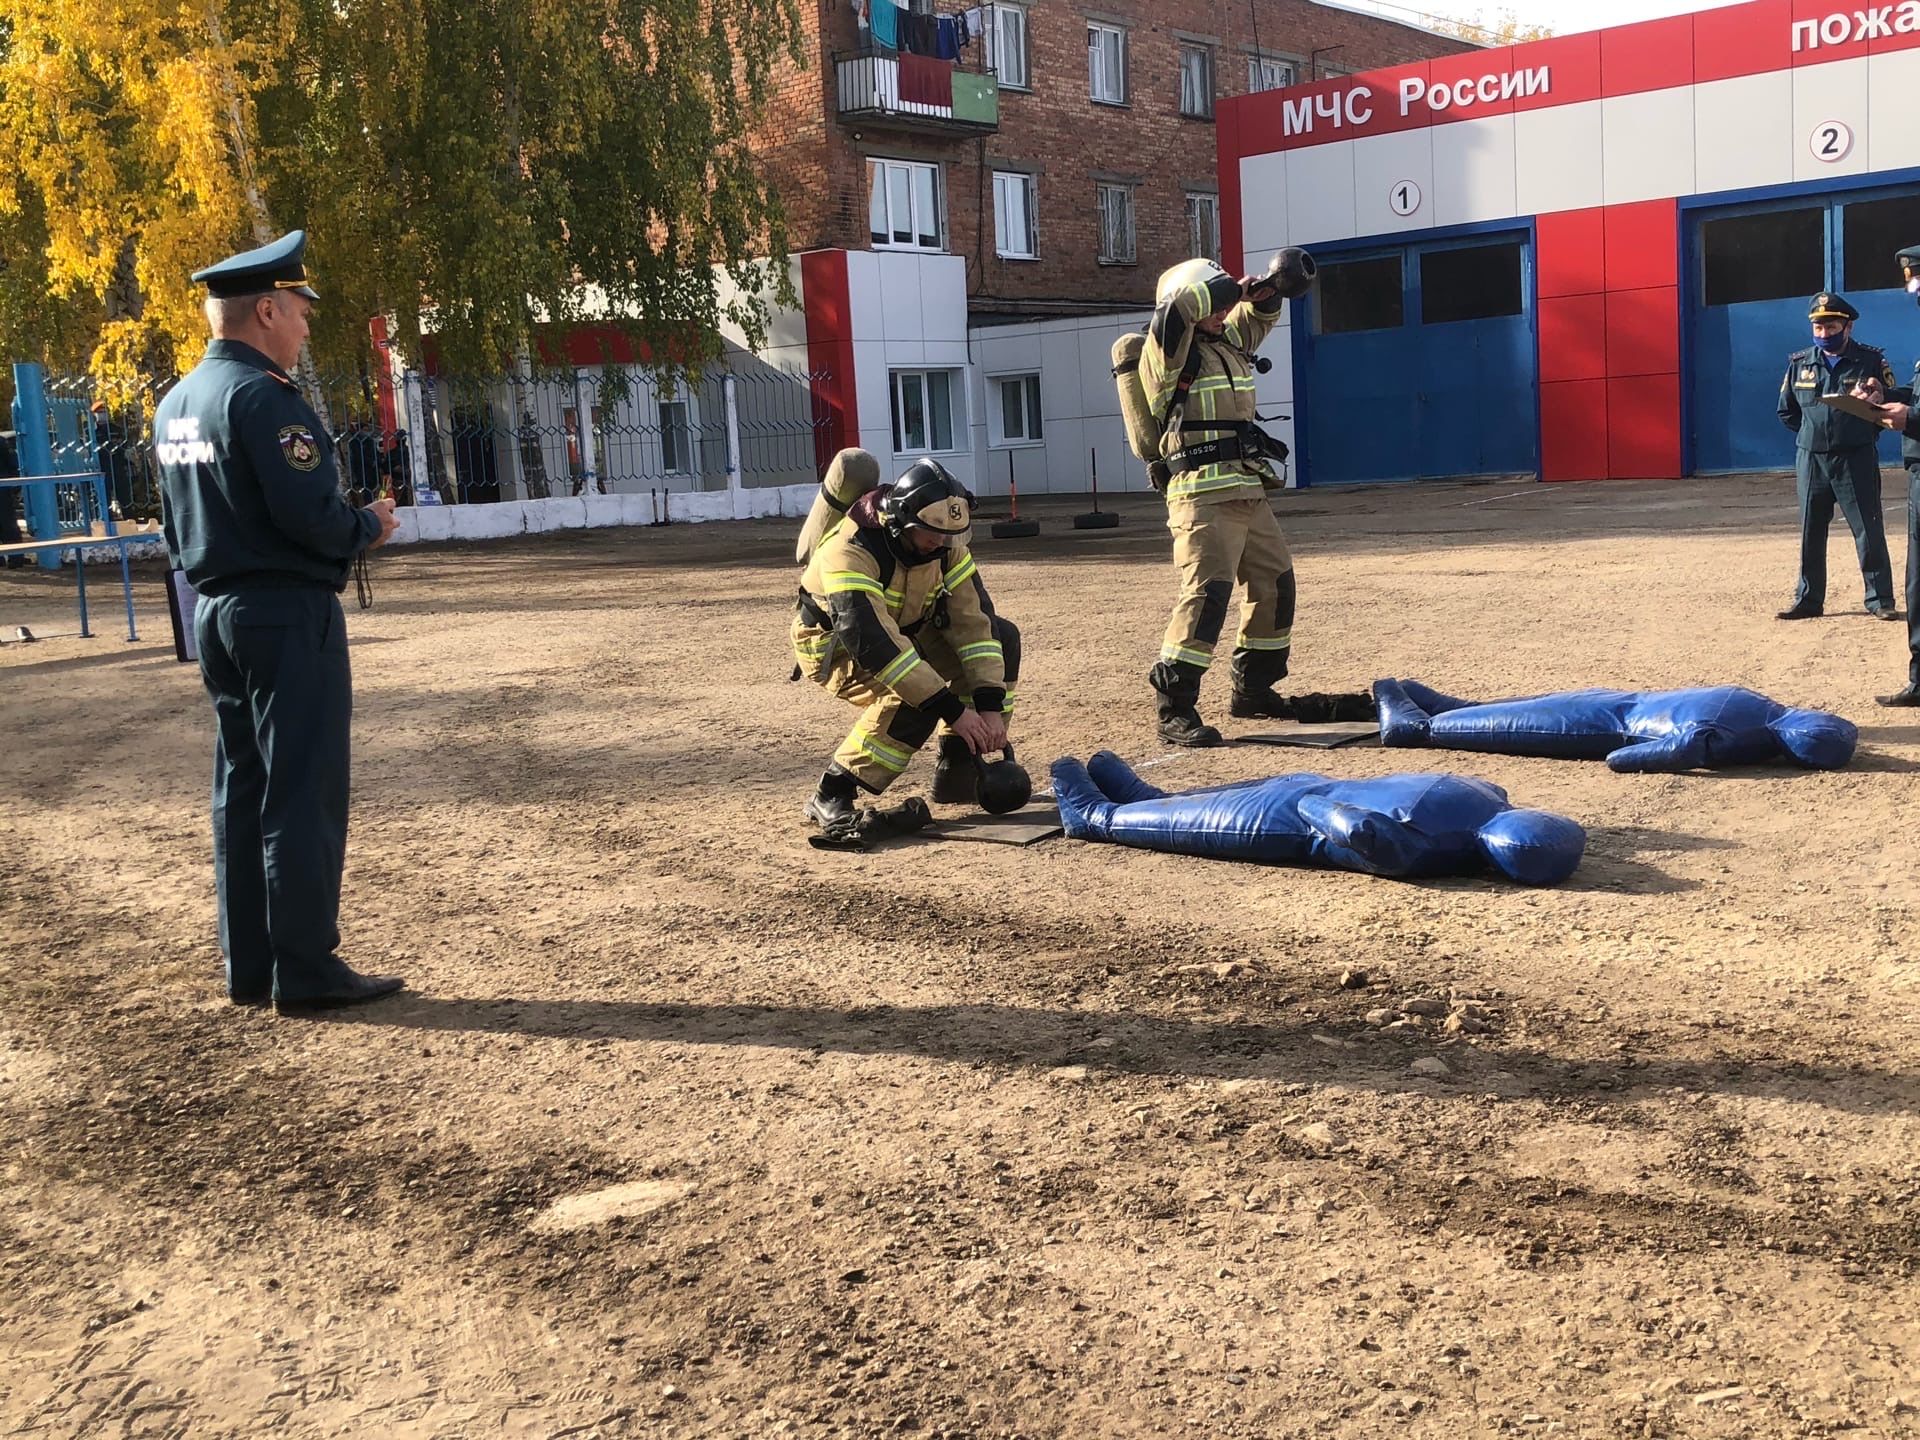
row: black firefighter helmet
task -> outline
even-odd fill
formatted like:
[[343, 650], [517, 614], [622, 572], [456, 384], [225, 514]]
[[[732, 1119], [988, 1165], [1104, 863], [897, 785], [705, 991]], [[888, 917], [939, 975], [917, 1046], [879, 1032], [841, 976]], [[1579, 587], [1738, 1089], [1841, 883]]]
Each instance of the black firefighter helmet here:
[[907, 532], [915, 530], [940, 536], [942, 549], [972, 527], [972, 497], [966, 488], [934, 459], [923, 459], [916, 461], [890, 485], [878, 504], [880, 518], [897, 554], [911, 562], [929, 559], [907, 544]]

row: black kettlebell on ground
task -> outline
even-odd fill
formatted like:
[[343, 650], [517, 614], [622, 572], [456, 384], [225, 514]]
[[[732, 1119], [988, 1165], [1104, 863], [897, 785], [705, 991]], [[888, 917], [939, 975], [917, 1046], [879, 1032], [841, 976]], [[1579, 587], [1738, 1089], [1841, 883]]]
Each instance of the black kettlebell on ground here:
[[1024, 807], [1032, 797], [1032, 783], [1028, 772], [1016, 762], [1013, 746], [1010, 742], [1004, 747], [1001, 759], [990, 761], [975, 755], [976, 792], [980, 808], [991, 814], [1009, 813]]

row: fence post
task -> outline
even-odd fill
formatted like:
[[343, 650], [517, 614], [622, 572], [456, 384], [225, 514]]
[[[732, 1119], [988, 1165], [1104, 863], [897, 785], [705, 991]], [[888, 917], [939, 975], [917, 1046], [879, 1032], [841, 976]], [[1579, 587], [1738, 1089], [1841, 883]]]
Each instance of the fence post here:
[[[12, 365], [15, 389], [12, 416], [20, 474], [27, 476], [51, 475], [54, 471], [43, 365], [26, 361]], [[56, 486], [51, 482], [22, 488], [23, 508], [29, 535], [36, 540], [59, 538], [60, 532]], [[35, 557], [41, 569], [59, 569], [59, 552], [42, 550]]]
[[596, 453], [596, 427], [593, 422], [594, 404], [598, 392], [595, 378], [576, 372], [575, 381], [576, 432], [583, 468], [581, 494], [599, 493]]
[[722, 385], [725, 420], [726, 462], [727, 482], [732, 504], [733, 518], [743, 520], [751, 517], [748, 497], [744, 494], [736, 378], [731, 372], [723, 377]]
[[438, 497], [437, 484], [438, 478], [427, 474], [427, 452], [424, 427], [428, 419], [425, 405], [421, 375], [417, 370], [408, 369], [404, 372], [403, 383], [407, 421], [407, 442], [414, 503], [418, 506], [423, 488]]

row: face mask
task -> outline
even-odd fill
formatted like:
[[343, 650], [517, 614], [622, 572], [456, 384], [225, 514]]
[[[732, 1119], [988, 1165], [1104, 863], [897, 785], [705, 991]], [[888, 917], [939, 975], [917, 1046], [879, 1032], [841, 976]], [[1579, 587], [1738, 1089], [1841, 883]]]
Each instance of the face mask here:
[[1818, 343], [1823, 351], [1829, 354], [1837, 354], [1843, 350], [1848, 342], [1846, 334], [1843, 332], [1819, 337]]

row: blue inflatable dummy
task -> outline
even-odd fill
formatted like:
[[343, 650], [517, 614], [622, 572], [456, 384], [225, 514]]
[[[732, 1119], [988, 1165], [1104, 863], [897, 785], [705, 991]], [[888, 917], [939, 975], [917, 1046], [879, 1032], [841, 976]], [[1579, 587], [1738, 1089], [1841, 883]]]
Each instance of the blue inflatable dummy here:
[[1400, 878], [1481, 873], [1489, 868], [1525, 884], [1546, 885], [1568, 878], [1582, 857], [1586, 837], [1582, 826], [1560, 815], [1511, 807], [1502, 788], [1477, 779], [1438, 774], [1404, 774], [1364, 780], [1336, 780], [1309, 772], [1259, 779], [1171, 795], [1144, 782], [1114, 753], [1101, 751], [1086, 764], [1069, 758], [1055, 762], [1050, 776], [1066, 833], [1073, 838], [1215, 858], [1308, 864]]
[[1643, 692], [1591, 689], [1480, 704], [1449, 697], [1413, 681], [1384, 679], [1373, 685], [1383, 746], [1439, 748], [1564, 759], [1603, 759], [1617, 772], [1674, 772], [1788, 760], [1811, 770], [1844, 768], [1854, 753], [1859, 731], [1851, 722], [1826, 712], [1786, 707], [1754, 691], [1730, 686]]

